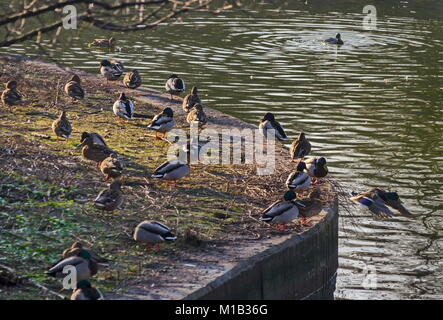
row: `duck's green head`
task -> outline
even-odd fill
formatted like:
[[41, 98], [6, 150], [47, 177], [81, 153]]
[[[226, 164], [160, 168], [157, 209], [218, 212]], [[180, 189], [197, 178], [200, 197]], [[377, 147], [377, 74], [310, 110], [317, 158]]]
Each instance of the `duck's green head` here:
[[12, 90], [16, 89], [18, 84], [17, 81], [13, 80], [9, 81], [8, 81], [5, 86], [6, 86], [7, 89], [11, 89]]
[[324, 157], [320, 157], [317, 161], [317, 164], [322, 167], [326, 165], [326, 159]]
[[177, 78], [179, 77], [175, 74], [170, 74], [172, 75], [169, 75], [168, 79], [173, 78]]
[[80, 250], [78, 254], [76, 255], [80, 257], [88, 260], [91, 259], [91, 254], [86, 250]]
[[304, 132], [300, 132], [298, 139], [299, 140], [305, 140], [305, 136]]
[[75, 74], [70, 78], [70, 81], [73, 81], [79, 84], [81, 83], [81, 80], [79, 76]]
[[102, 60], [100, 63], [101, 66], [107, 67], [111, 66], [111, 64], [109, 60]]
[[268, 112], [268, 114], [267, 112], [263, 118], [263, 121], [267, 121], [265, 120], [271, 121], [275, 121], [275, 117], [274, 117], [273, 113]]
[[399, 195], [395, 192], [386, 192], [385, 195], [386, 198], [390, 200], [397, 201], [399, 201]]
[[170, 108], [168, 107], [163, 110], [163, 114], [164, 114], [170, 117], [173, 117], [173, 110]]
[[90, 134], [87, 132], [83, 132], [81, 138], [80, 142], [83, 143], [89, 136], [90, 138]]
[[119, 95], [119, 100], [125, 100], [123, 101], [127, 100], [126, 96], [124, 92], [121, 92], [120, 97]]
[[341, 37], [340, 33], [337, 33], [336, 35], [336, 39], [339, 40], [341, 39]]
[[191, 94], [195, 94], [194, 95], [198, 93], [198, 91], [197, 87], [193, 86], [195, 87], [192, 87]]
[[305, 162], [301, 161], [300, 161], [297, 166], [296, 170], [299, 172], [302, 172], [307, 168]]
[[90, 282], [86, 280], [82, 280], [77, 283], [77, 288], [80, 289], [84, 289], [91, 288], [91, 284]]
[[296, 197], [296, 195], [294, 191], [291, 190], [287, 191], [284, 195], [284, 200], [287, 201], [294, 200]]

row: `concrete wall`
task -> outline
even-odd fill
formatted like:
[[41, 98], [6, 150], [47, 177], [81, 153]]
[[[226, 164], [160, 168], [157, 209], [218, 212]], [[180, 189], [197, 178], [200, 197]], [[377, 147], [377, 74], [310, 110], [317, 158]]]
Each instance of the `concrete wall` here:
[[334, 206], [323, 210], [324, 218], [308, 231], [300, 234], [296, 234], [279, 245], [273, 246], [263, 252], [243, 261], [233, 268], [204, 287], [188, 295], [185, 299], [273, 299], [333, 299], [333, 293], [335, 289], [336, 272], [338, 267], [338, 205], [337, 200]]

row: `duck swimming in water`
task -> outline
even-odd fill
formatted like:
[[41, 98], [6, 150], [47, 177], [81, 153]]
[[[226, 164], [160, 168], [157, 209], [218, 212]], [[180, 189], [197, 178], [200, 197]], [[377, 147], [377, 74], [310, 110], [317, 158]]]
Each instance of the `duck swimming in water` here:
[[342, 45], [345, 43], [341, 40], [341, 36], [340, 33], [337, 33], [335, 37], [336, 38], [329, 38], [325, 40], [324, 39], [325, 43], [331, 44]]

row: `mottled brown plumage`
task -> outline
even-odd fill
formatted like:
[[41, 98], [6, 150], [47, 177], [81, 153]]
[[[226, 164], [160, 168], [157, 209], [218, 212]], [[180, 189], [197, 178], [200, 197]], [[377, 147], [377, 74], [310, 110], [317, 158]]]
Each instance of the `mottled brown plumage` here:
[[77, 75], [73, 75], [70, 80], [66, 83], [64, 89], [65, 93], [73, 99], [75, 100], [79, 100], [84, 99], [85, 93], [82, 87], [81, 86], [81, 81], [79, 77]]
[[120, 177], [122, 173], [123, 169], [123, 168], [116, 155], [115, 154], [111, 154], [110, 156], [103, 160], [100, 164], [100, 168], [101, 172], [105, 175], [105, 181], [108, 181], [110, 178], [115, 179]]
[[126, 73], [123, 80], [123, 84], [127, 87], [131, 89], [134, 89], [140, 86], [142, 82], [141, 77], [138, 71], [138, 70], [135, 69], [131, 71], [133, 72]]
[[112, 154], [116, 154], [114, 153], [116, 152], [109, 148], [102, 145], [96, 144], [94, 144], [93, 137], [91, 136], [87, 136], [83, 141], [81, 145], [82, 147], [83, 145], [82, 154], [85, 159], [91, 160], [97, 162], [97, 166], [104, 160], [110, 156]]
[[2, 103], [6, 106], [10, 107], [21, 103], [22, 102], [22, 98], [21, 96], [16, 89], [18, 85], [16, 81], [13, 80], [6, 82], [5, 87], [6, 87], [1, 96]]
[[310, 153], [311, 149], [311, 145], [309, 141], [305, 138], [305, 133], [301, 132], [297, 139], [292, 142], [290, 149], [290, 154], [292, 159], [294, 160], [305, 157]]
[[206, 115], [203, 110], [203, 106], [200, 104], [195, 104], [194, 106], [188, 114], [187, 117], [187, 122], [191, 124], [191, 123], [195, 121], [198, 122], [198, 125], [201, 126], [205, 125], [207, 123], [207, 119]]
[[52, 129], [57, 138], [62, 137], [60, 138], [65, 138], [66, 140], [70, 137], [72, 130], [72, 129], [71, 125], [69, 121], [66, 117], [66, 111], [62, 110], [64, 111], [61, 111], [60, 115], [52, 124]]
[[90, 249], [89, 248], [85, 248], [81, 242], [76, 241], [68, 248], [63, 251], [62, 255], [62, 259], [66, 259], [66, 258], [74, 256], [78, 256], [78, 255], [81, 250], [85, 250], [86, 251], [91, 255], [91, 259], [95, 260], [97, 262], [102, 263], [107, 262], [107, 259], [102, 258]]
[[112, 183], [108, 189], [102, 190], [94, 201], [95, 207], [102, 210], [107, 211], [113, 211], [120, 206], [123, 202], [123, 194], [121, 190], [122, 182], [118, 180]]
[[189, 112], [191, 111], [192, 107], [196, 104], [201, 104], [201, 101], [198, 95], [198, 91], [197, 87], [194, 86], [191, 91], [191, 93], [186, 96], [185, 95], [182, 106], [184, 111], [188, 113]]

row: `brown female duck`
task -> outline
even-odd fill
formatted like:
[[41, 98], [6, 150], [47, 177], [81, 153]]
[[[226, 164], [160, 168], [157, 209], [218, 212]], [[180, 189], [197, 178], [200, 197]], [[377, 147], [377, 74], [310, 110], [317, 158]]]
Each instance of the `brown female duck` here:
[[123, 194], [121, 190], [122, 182], [118, 180], [112, 183], [109, 187], [109, 189], [105, 189], [101, 191], [94, 201], [95, 207], [104, 211], [108, 211], [113, 212], [117, 208], [123, 203]]
[[184, 98], [182, 106], [184, 111], [188, 113], [189, 112], [191, 111], [192, 107], [196, 104], [201, 104], [201, 101], [198, 95], [198, 90], [196, 86], [192, 87], [191, 93], [189, 94]]
[[84, 99], [85, 93], [82, 87], [81, 86], [81, 81], [78, 75], [73, 75], [69, 81], [65, 84], [64, 89], [65, 93], [72, 98], [73, 101], [80, 100]]
[[115, 179], [120, 177], [122, 173], [123, 169], [123, 168], [116, 155], [115, 154], [111, 154], [110, 156], [103, 160], [100, 164], [100, 170], [105, 176], [105, 180], [103, 181], [108, 181], [110, 178]]
[[66, 111], [62, 110], [59, 117], [52, 123], [52, 129], [58, 140], [59, 137], [64, 138], [67, 140], [70, 136], [72, 131], [72, 129], [71, 125], [69, 121], [66, 117]]

